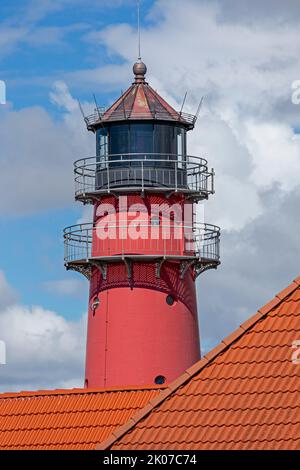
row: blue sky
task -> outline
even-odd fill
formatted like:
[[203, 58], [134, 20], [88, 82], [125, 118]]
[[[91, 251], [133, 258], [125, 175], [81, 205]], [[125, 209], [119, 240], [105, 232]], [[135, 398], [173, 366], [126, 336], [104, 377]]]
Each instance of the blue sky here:
[[[0, 368], [0, 390], [11, 390], [82, 386], [84, 360], [88, 282], [78, 274], [64, 271], [62, 228], [90, 218], [87, 209], [74, 201], [73, 161], [95, 153], [95, 137], [86, 131], [76, 100], [80, 99], [86, 113], [93, 109], [92, 94], [96, 94], [99, 104], [108, 105], [132, 83], [132, 66], [137, 56], [136, 1], [129, 0], [0, 0], [0, 79], [7, 83], [7, 105], [0, 105], [0, 338], [6, 341], [9, 354], [8, 365]], [[147, 80], [173, 106], [180, 108], [184, 94], [188, 90], [185, 111], [193, 113], [203, 95], [204, 102], [196, 128], [189, 136], [188, 149], [190, 154], [205, 157], [216, 172], [216, 193], [205, 205], [205, 221], [222, 227], [221, 265], [218, 270], [205, 273], [197, 281], [198, 302], [202, 348], [206, 352], [299, 275], [300, 137], [300, 107], [291, 101], [293, 81], [300, 80], [300, 8], [298, 0], [228, 0], [142, 0], [142, 56], [148, 67]]]
[[[133, 2], [105, 2], [103, 7], [98, 3], [79, 2], [75, 9], [72, 3], [54, 11], [42, 10], [34, 19], [33, 2], [14, 0], [2, 0], [1, 5], [2, 23], [14, 28], [28, 28], [30, 40], [18, 43], [12, 52], [5, 53], [0, 62], [0, 77], [7, 83], [7, 99], [16, 111], [27, 107], [42, 106], [58, 122], [61, 118], [61, 111], [50, 101], [49, 94], [52, 83], [65, 78], [68, 73], [83, 69], [101, 67], [109, 63], [122, 63], [123, 59], [116, 54], [109, 54], [105, 47], [87, 40], [88, 34], [95, 30], [104, 28], [109, 25], [125, 22], [136, 28], [136, 11], [133, 7]], [[56, 294], [45, 287], [45, 283], [59, 279], [78, 279], [79, 275], [65, 272], [63, 264], [63, 250], [62, 231], [65, 226], [72, 225], [81, 215], [83, 207], [75, 203], [66, 208], [41, 211], [36, 214], [19, 217], [2, 217], [0, 221], [2, 245], [1, 256], [1, 268], [5, 271], [8, 281], [18, 290], [20, 301], [28, 305], [37, 304], [58, 312], [68, 318], [78, 318], [86, 308], [87, 290], [83, 288], [75, 297]], [[116, 89], [107, 94], [103, 87], [86, 88], [70, 84], [70, 91], [76, 99], [83, 101], [91, 101], [92, 92], [96, 94], [99, 102], [106, 104], [119, 95]], [[44, 44], [34, 43], [34, 34], [49, 29], [50, 36]], [[143, 5], [145, 13], [152, 2], [144, 0]], [[12, 160], [12, 167], [17, 172]], [[15, 184], [23, 184], [17, 180]], [[135, 51], [131, 51], [134, 58]], [[21, 203], [26, 205], [26, 200]]]
[[80, 211], [71, 208], [67, 210], [58, 210], [46, 211], [36, 215], [15, 219], [8, 220], [2, 218], [0, 222], [2, 245], [3, 249], [1, 253], [1, 268], [5, 271], [8, 281], [19, 291], [19, 300], [25, 305], [42, 305], [48, 309], [57, 311], [69, 318], [75, 318], [81, 315], [86, 308], [86, 297], [84, 287], [80, 295], [68, 296], [60, 295], [48, 290], [44, 283], [54, 280], [77, 278], [76, 274], [66, 273], [63, 264], [63, 248], [62, 231], [65, 226], [73, 224]]
[[[114, 24], [127, 23], [136, 28], [136, 11], [134, 7], [134, 1], [124, 2], [120, 1], [108, 2], [89, 2], [60, 2], [65, 6], [58, 7], [53, 11], [42, 8], [36, 19], [32, 19], [35, 2], [14, 0], [1, 0], [2, 21], [11, 27], [15, 27], [28, 29], [28, 38], [16, 47], [14, 53], [5, 55], [1, 62], [1, 78], [7, 81], [9, 88], [9, 98], [17, 109], [25, 106], [42, 105], [52, 113], [56, 112], [49, 102], [49, 88], [55, 80], [64, 78], [68, 73], [88, 68], [99, 67], [113, 63], [119, 63], [124, 60], [116, 54], [109, 53], [106, 48], [88, 37], [92, 32]], [[79, 86], [74, 86], [69, 89], [81, 100], [91, 100], [91, 94], [95, 92], [100, 100], [106, 101], [111, 98], [104, 89], [85, 89]], [[153, 2], [148, 0], [143, 0], [143, 9], [145, 14]], [[132, 51], [133, 58], [136, 51]]]

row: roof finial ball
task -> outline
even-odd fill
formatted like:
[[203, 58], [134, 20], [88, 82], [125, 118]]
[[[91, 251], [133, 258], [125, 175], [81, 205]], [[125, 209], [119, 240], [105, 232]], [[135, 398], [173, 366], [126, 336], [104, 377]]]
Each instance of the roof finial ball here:
[[147, 68], [145, 64], [140, 60], [139, 61], [135, 63], [133, 67], [133, 71], [135, 75], [135, 82], [137, 83], [141, 83], [145, 82], [145, 76], [147, 72]]

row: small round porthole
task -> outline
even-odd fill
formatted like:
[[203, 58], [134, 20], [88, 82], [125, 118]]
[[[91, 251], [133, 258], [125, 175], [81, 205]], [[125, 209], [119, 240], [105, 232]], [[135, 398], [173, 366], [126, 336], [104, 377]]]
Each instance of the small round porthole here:
[[166, 382], [166, 378], [164, 376], [160, 375], [156, 377], [155, 380], [155, 384], [157, 385], [161, 385], [165, 383]]
[[173, 296], [172, 295], [168, 295], [166, 298], [166, 303], [170, 306], [172, 306], [174, 304], [175, 300]]

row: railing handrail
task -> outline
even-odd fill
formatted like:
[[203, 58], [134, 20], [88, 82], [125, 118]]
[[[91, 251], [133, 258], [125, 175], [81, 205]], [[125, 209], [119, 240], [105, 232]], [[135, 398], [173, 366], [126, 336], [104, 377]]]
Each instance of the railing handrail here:
[[[106, 226], [107, 230], [114, 229], [128, 229], [134, 226], [151, 228], [151, 230], [168, 228], [166, 229], [182, 229], [185, 235], [187, 235], [186, 231], [189, 230], [189, 235], [191, 234], [195, 240], [200, 237], [203, 241], [213, 240], [220, 237], [220, 227], [211, 224], [201, 223], [195, 223], [191, 225], [182, 225], [178, 224], [174, 225], [170, 224], [160, 224], [156, 226], [149, 223], [143, 223], [134, 220], [126, 224], [112, 223], [107, 223]], [[84, 224], [73, 225], [64, 229], [64, 237], [66, 241], [68, 240], [78, 241], [78, 236], [83, 241], [89, 240], [89, 243], [92, 243], [92, 235], [89, 235], [99, 228], [93, 223], [86, 223]], [[71, 237], [77, 237], [75, 240]]]
[[[184, 164], [195, 165], [195, 167], [203, 167], [204, 169], [208, 169], [208, 161], [201, 157], [190, 155], [163, 153], [141, 152], [137, 153], [131, 152], [130, 153], [114, 154], [107, 154], [104, 158], [99, 155], [98, 156], [86, 157], [75, 161], [74, 166], [75, 170], [83, 167], [95, 165], [116, 163], [121, 162], [125, 163], [131, 161], [131, 158], [121, 158], [123, 157], [133, 157], [132, 160], [134, 163], [149, 161], [155, 163], [155, 162], [162, 163], [166, 162], [171, 163], [178, 163]], [[116, 157], [120, 157], [119, 159], [113, 160], [111, 159]], [[160, 157], [178, 157], [176, 158], [162, 158]], [[180, 157], [184, 157], [184, 160], [180, 160], [179, 156]], [[142, 158], [134, 158], [137, 156], [142, 156]], [[93, 161], [93, 163], [85, 163], [89, 161]], [[151, 158], [155, 156], [160, 158]], [[94, 163], [95, 159], [97, 161]]]
[[108, 110], [103, 107], [96, 107], [94, 112], [86, 116], [85, 120], [88, 125], [91, 125], [103, 122], [111, 121], [124, 120], [138, 120], [139, 118], [149, 120], [166, 120], [179, 122], [189, 124], [195, 125], [197, 118], [197, 116], [190, 113], [173, 111], [173, 113], [166, 111], [153, 110], [151, 117], [148, 113], [136, 111], [131, 115], [132, 113], [124, 114], [124, 110], [116, 110], [111, 113], [106, 117], [105, 114]]
[[[183, 228], [197, 230], [206, 230], [210, 232], [215, 232], [220, 233], [220, 227], [212, 224], [196, 222], [191, 225], [179, 225]], [[132, 226], [136, 222], [137, 225], [142, 226], [155, 227], [151, 222], [145, 223], [135, 220], [131, 220], [126, 224], [107, 224], [107, 228], [126, 228]], [[70, 233], [70, 229], [86, 230], [89, 229], [97, 229], [97, 227], [94, 223], [90, 222], [90, 223], [77, 224], [69, 226], [64, 229], [64, 233]], [[169, 224], [160, 224], [156, 227], [165, 227], [163, 226], [170, 227], [174, 223], [173, 219]], [[177, 227], [179, 224], [174, 225]]]

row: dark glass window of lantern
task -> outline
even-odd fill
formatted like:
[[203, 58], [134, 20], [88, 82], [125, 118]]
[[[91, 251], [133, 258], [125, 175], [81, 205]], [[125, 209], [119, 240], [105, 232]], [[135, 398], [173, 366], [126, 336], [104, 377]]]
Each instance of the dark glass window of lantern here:
[[154, 149], [153, 150], [154, 136], [154, 126], [151, 124], [135, 124], [130, 126], [130, 153], [137, 154], [141, 154], [137, 156], [140, 158], [144, 156], [144, 154], [152, 154]]
[[155, 380], [155, 384], [160, 385], [164, 384], [166, 382], [166, 378], [164, 376], [160, 375], [156, 377]]
[[129, 139], [130, 135], [129, 130], [130, 130], [129, 125], [125, 124], [120, 125], [114, 125], [110, 127], [109, 134], [109, 151], [110, 155], [120, 155], [129, 153], [130, 151]]
[[[97, 155], [101, 155], [109, 153], [111, 155], [122, 155], [131, 154], [133, 159], [136, 153], [136, 158], [140, 158], [146, 156], [151, 159], [151, 155], [156, 159], [160, 157], [156, 154], [165, 154], [162, 159], [172, 160], [176, 159], [175, 155], [179, 155], [179, 160], [184, 162], [186, 154], [186, 130], [178, 126], [172, 124], [156, 123], [147, 123], [113, 124], [108, 129], [102, 129], [98, 130], [98, 142]], [[113, 160], [117, 159], [114, 156]]]
[[175, 126], [166, 124], [162, 124], [160, 125], [156, 125], [155, 134], [155, 153], [161, 153], [169, 155], [173, 155], [177, 153], [177, 144], [175, 136]]

